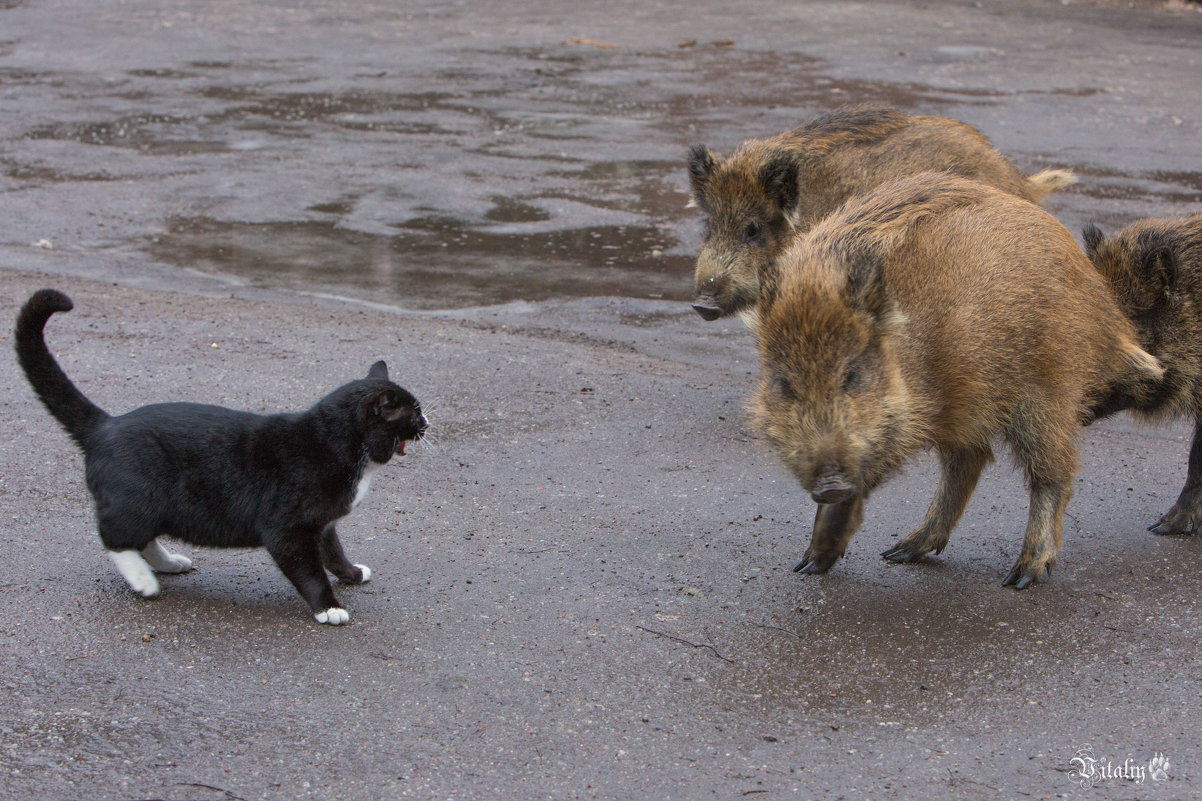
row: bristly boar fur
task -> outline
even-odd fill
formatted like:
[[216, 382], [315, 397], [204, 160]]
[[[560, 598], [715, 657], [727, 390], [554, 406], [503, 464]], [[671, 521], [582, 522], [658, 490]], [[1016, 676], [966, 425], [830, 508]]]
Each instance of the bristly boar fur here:
[[1096, 226], [1088, 226], [1084, 233], [1087, 254], [1114, 291], [1120, 307], [1134, 323], [1142, 346], [1159, 359], [1167, 372], [1153, 394], [1142, 399], [1117, 394], [1094, 411], [1099, 417], [1128, 407], [1139, 416], [1153, 420], [1188, 414], [1194, 417], [1195, 430], [1190, 451], [1185, 485], [1173, 507], [1149, 528], [1157, 534], [1193, 534], [1202, 522], [1202, 214], [1187, 217], [1136, 221], [1108, 239]]
[[953, 119], [909, 115], [886, 107], [856, 106], [829, 112], [794, 130], [770, 138], [745, 142], [731, 155], [722, 159], [700, 144], [692, 148], [689, 157], [691, 205], [701, 208], [707, 217], [695, 273], [694, 308], [706, 321], [740, 312], [752, 328], [760, 272], [770, 268], [792, 237], [810, 228], [850, 198], [866, 193], [884, 182], [926, 171], [939, 171], [979, 180], [1032, 202], [1077, 180], [1069, 170], [1048, 170], [1026, 178], [977, 129]]
[[973, 181], [928, 172], [893, 182], [848, 203], [800, 238], [782, 256], [774, 280], [763, 285], [758, 334], [763, 379], [749, 406], [755, 424], [819, 506], [809, 547], [795, 571], [825, 573], [842, 554], [861, 519], [868, 495], [922, 448], [937, 451], [943, 475], [920, 527], [882, 555], [893, 562], [914, 561], [943, 550], [999, 437], [1010, 446], [1030, 485], [1029, 519], [1020, 557], [1003, 582], [1020, 590], [1045, 577], [1061, 546], [1062, 515], [1070, 497], [1077, 461], [1074, 442], [1085, 410], [1115, 386], [1123, 388], [1161, 377], [1160, 364], [1137, 345], [1134, 329], [1067, 229], [1030, 202]]

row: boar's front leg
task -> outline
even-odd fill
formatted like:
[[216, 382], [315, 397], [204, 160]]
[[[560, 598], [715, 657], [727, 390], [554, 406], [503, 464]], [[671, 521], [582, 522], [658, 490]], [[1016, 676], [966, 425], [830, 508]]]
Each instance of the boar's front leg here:
[[960, 519], [984, 467], [993, 457], [989, 450], [948, 447], [939, 450], [942, 472], [940, 482], [930, 506], [918, 529], [881, 554], [885, 559], [895, 562], [914, 562], [933, 552], [938, 555], [947, 544], [952, 530]]
[[1160, 535], [1191, 534], [1195, 532], [1202, 521], [1202, 410], [1195, 409], [1196, 425], [1188, 462], [1188, 470], [1186, 482], [1174, 506], [1155, 524], [1149, 527], [1150, 531]]
[[827, 504], [819, 504], [814, 523], [811, 542], [802, 559], [794, 566], [793, 571], [808, 574], [823, 574], [842, 556], [851, 537], [862, 521], [866, 493], [861, 491], [848, 500]]

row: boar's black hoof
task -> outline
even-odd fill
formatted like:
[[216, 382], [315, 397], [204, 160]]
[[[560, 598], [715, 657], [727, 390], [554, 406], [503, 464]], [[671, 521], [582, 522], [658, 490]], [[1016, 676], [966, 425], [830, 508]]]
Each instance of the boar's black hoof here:
[[722, 310], [715, 305], [707, 303], [699, 302], [692, 304], [692, 308], [706, 321], [714, 321], [718, 319], [722, 316]]
[[881, 556], [887, 560], [896, 563], [905, 563], [918, 561], [926, 555], [927, 551], [918, 551], [909, 546], [904, 541], [891, 548], [881, 553]]
[[1003, 582], [1003, 586], [1012, 586], [1017, 590], [1023, 590], [1046, 579], [1050, 569], [1049, 567], [1038, 569], [1019, 563], [1014, 566]]
[[1185, 516], [1178, 516], [1171, 511], [1159, 520], [1156, 524], [1149, 526], [1148, 530], [1158, 535], [1193, 535], [1197, 529], [1197, 525]]
[[820, 556], [813, 556], [807, 555], [793, 567], [793, 572], [805, 574], [822, 574], [827, 572], [835, 563], [838, 557]]

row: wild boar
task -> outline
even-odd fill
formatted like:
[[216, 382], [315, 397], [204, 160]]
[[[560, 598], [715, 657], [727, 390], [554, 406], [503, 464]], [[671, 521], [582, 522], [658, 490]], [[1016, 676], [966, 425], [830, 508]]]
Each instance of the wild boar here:
[[1112, 390], [1129, 392], [1163, 375], [1159, 362], [1139, 347], [1133, 327], [1067, 230], [1032, 203], [975, 181], [928, 172], [884, 184], [868, 195], [850, 201], [786, 249], [771, 280], [762, 287], [758, 336], [763, 378], [749, 405], [753, 422], [818, 505], [810, 546], [794, 571], [822, 574], [842, 555], [863, 514], [868, 495], [921, 449], [936, 451], [943, 475], [920, 527], [881, 555], [894, 562], [910, 562], [942, 551], [999, 439], [1005, 440], [1025, 472], [1030, 491], [1029, 517], [1021, 554], [1003, 583], [1021, 590], [1044, 578], [1061, 548], [1062, 519], [1077, 468], [1075, 442], [1085, 410]]
[[1134, 323], [1141, 345], [1160, 360], [1166, 373], [1155, 392], [1141, 399], [1118, 395], [1092, 411], [1100, 417], [1128, 407], [1139, 416], [1153, 421], [1186, 414], [1193, 415], [1195, 430], [1189, 456], [1186, 482], [1176, 502], [1149, 530], [1159, 534], [1194, 534], [1202, 520], [1202, 214], [1187, 217], [1143, 220], [1129, 225], [1108, 239], [1095, 225], [1088, 226], [1083, 233], [1088, 256], [1117, 296], [1119, 306]]
[[749, 326], [754, 327], [754, 307], [759, 291], [759, 274], [770, 267], [793, 236], [809, 229], [851, 197], [864, 194], [884, 182], [924, 171], [939, 171], [976, 179], [1033, 202], [1077, 180], [1069, 170], [1047, 170], [1025, 178], [976, 128], [952, 119], [906, 114], [890, 108], [857, 105], [827, 113], [794, 130], [767, 139], [747, 141], [727, 158], [720, 158], [700, 144], [692, 148], [689, 157], [691, 204], [706, 213], [705, 231], [696, 266], [693, 307], [706, 321], [741, 312]]

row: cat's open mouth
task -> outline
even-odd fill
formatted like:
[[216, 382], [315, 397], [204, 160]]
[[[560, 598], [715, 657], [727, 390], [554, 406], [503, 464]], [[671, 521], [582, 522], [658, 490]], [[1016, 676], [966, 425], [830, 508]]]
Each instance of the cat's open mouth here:
[[395, 449], [395, 454], [399, 456], [405, 455], [405, 449], [407, 441], [402, 439], [398, 441], [398, 443]]

